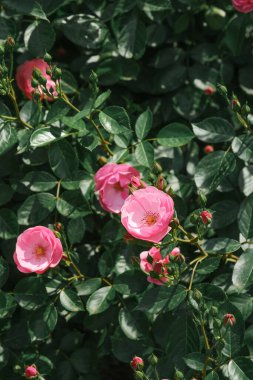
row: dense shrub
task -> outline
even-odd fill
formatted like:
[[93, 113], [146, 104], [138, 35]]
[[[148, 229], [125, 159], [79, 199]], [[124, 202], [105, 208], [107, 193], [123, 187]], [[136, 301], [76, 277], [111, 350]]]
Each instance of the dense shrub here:
[[[174, 0], [2, 0], [0, 24], [0, 95], [0, 287], [0, 380], [30, 378], [69, 380], [128, 379], [152, 379], [253, 380], [252, 350], [253, 269], [253, 148], [251, 102], [253, 92], [252, 15], [236, 12], [230, 1]], [[235, 0], [234, 5], [241, 11], [246, 12], [245, 1]]]

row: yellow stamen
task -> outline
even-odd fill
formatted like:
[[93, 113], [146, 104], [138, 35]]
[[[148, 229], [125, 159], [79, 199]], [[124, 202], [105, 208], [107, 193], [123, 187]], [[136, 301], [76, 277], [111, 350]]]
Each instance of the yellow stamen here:
[[44, 248], [42, 247], [37, 247], [35, 251], [38, 256], [39, 254], [39, 256], [44, 254], [45, 252]]

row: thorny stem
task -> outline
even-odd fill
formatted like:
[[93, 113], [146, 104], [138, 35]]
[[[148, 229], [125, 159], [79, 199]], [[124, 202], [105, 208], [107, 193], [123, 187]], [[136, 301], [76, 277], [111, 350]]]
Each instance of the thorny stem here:
[[[91, 123], [94, 127], [101, 141], [101, 143], [104, 148], [110, 156], [113, 156], [113, 152], [111, 150], [108, 146], [108, 144], [105, 140], [102, 134], [99, 129], [99, 128], [91, 117], [86, 117]], [[80, 111], [79, 109], [72, 104], [69, 100], [67, 96], [63, 91], [61, 94], [62, 100], [74, 110], [79, 113]]]

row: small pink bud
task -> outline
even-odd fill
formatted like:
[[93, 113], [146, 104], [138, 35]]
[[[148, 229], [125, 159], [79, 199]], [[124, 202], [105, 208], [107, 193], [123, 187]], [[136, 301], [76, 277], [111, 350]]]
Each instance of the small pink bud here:
[[239, 110], [241, 106], [239, 101], [238, 98], [234, 97], [233, 98], [231, 102], [231, 106], [233, 110], [234, 108], [237, 112]]
[[216, 92], [215, 88], [211, 87], [212, 86], [208, 86], [202, 91], [207, 95], [209, 96], [214, 95], [212, 94]]
[[134, 175], [131, 179], [131, 185], [137, 189], [141, 188], [142, 186], [140, 178], [139, 178], [135, 176]]
[[139, 369], [142, 369], [144, 365], [143, 359], [137, 356], [134, 356], [131, 362], [130, 363], [131, 366], [134, 371], [135, 369], [135, 371]]
[[170, 257], [172, 256], [174, 260], [174, 261], [178, 261], [181, 260], [182, 257], [181, 256], [180, 249], [177, 247], [175, 248], [171, 251], [169, 255]]
[[209, 211], [205, 210], [200, 213], [200, 218], [201, 218], [203, 223], [206, 225], [211, 223], [213, 217], [211, 213]]
[[38, 377], [36, 376], [39, 374], [35, 365], [29, 365], [31, 366], [27, 366], [25, 370], [25, 376], [27, 379], [32, 378]]
[[209, 153], [213, 152], [214, 151], [214, 147], [211, 145], [206, 145], [204, 148], [204, 153], [208, 154]]
[[224, 317], [224, 325], [230, 324], [228, 325], [233, 326], [234, 326], [236, 322], [236, 320], [233, 314], [227, 313]]

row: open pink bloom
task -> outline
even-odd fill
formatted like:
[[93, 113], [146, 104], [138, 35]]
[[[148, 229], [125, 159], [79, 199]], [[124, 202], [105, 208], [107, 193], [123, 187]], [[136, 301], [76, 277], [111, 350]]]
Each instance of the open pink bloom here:
[[[16, 74], [16, 81], [19, 88], [25, 95], [28, 99], [32, 99], [32, 96], [34, 92], [34, 89], [31, 84], [33, 72], [34, 68], [38, 68], [41, 72], [42, 76], [47, 79], [46, 89], [49, 90], [53, 87], [53, 96], [57, 96], [57, 93], [55, 89], [55, 82], [51, 78], [46, 72], [46, 70], [50, 66], [42, 59], [34, 59], [25, 62], [19, 66], [18, 66]], [[41, 88], [39, 88], [41, 95], [41, 99], [45, 98], [50, 101], [54, 99], [53, 98], [44, 94]]]
[[129, 194], [128, 186], [130, 183], [133, 176], [139, 179], [140, 173], [134, 168], [128, 164], [122, 164], [108, 163], [98, 170], [95, 176], [95, 182], [96, 186], [94, 190], [99, 191], [99, 200], [102, 207], [107, 211], [115, 213], [120, 213], [122, 207], [125, 201]]
[[162, 285], [167, 282], [170, 280], [166, 277], [168, 275], [168, 271], [167, 266], [169, 262], [169, 256], [167, 256], [163, 259], [160, 252], [160, 249], [153, 247], [148, 251], [145, 251], [140, 254], [140, 268], [146, 273], [150, 275], [147, 278], [148, 281], [157, 285]]
[[240, 12], [243, 13], [248, 13], [252, 11], [253, 11], [253, 0], [232, 0], [232, 3], [235, 9]]
[[31, 366], [27, 366], [25, 370], [25, 377], [28, 378], [28, 379], [37, 377], [38, 373], [38, 372], [35, 366], [33, 365], [29, 365]]
[[37, 226], [35, 227], [29, 228], [19, 235], [16, 245], [16, 249], [14, 255], [14, 261], [17, 266], [18, 270], [24, 273], [29, 273], [34, 272], [39, 274], [44, 273], [47, 269], [55, 267], [60, 261], [63, 255], [63, 251], [61, 243], [59, 239], [55, 237], [54, 233], [50, 229], [43, 226]]
[[142, 240], [158, 243], [165, 237], [170, 230], [169, 223], [170, 223], [174, 213], [174, 203], [172, 198], [162, 191], [152, 186], [147, 186], [146, 188], [137, 190], [127, 198], [121, 210], [121, 221], [123, 225], [130, 234], [135, 237]]

